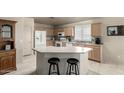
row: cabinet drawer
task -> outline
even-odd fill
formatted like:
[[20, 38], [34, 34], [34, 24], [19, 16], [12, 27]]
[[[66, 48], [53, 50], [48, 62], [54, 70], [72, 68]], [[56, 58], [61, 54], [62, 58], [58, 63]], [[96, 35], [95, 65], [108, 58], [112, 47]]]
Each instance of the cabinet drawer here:
[[0, 53], [0, 58], [3, 57], [8, 56], [8, 53]]
[[16, 53], [14, 50], [13, 52], [9, 52], [8, 55], [15, 55]]
[[6, 52], [1, 52], [0, 55], [0, 57], [3, 57], [11, 55], [15, 55], [16, 53], [16, 51], [14, 50]]

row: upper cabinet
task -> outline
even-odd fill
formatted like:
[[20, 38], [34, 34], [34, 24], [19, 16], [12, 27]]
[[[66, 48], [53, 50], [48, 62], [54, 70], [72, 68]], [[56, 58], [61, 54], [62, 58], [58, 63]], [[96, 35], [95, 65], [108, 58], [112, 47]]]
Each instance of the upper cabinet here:
[[65, 29], [64, 27], [65, 36], [74, 36], [74, 28], [72, 27], [66, 27]]
[[15, 32], [14, 33], [15, 29], [15, 23], [17, 22], [13, 21], [1, 20], [0, 21], [0, 39], [5, 40], [14, 40]]
[[91, 24], [91, 35], [94, 36], [101, 36], [101, 23], [95, 23]]
[[54, 35], [58, 35], [58, 32], [64, 32], [64, 29], [62, 28], [55, 28], [54, 31]]
[[0, 19], [0, 50], [10, 50], [15, 48], [15, 23], [17, 22], [13, 21], [5, 20]]
[[58, 32], [64, 32], [64, 35], [67, 36], [74, 36], [74, 34], [73, 27], [66, 27], [62, 28], [55, 28], [54, 31], [54, 35], [58, 35]]
[[47, 31], [47, 36], [53, 36], [54, 34], [53, 33], [54, 29], [52, 28], [48, 28]]

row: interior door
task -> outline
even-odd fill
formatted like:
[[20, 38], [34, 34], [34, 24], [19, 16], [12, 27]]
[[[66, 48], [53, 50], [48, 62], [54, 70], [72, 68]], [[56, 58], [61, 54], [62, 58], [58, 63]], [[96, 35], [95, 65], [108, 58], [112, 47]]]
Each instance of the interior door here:
[[32, 54], [32, 27], [30, 26], [25, 25], [24, 28], [23, 41], [24, 42], [23, 45], [23, 56], [30, 55]]

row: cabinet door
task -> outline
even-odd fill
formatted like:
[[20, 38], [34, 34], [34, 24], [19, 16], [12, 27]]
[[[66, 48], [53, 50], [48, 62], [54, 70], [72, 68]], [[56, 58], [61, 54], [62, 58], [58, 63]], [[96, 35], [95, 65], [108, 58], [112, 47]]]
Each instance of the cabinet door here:
[[64, 27], [65, 36], [74, 36], [73, 27], [66, 27], [65, 29]]
[[91, 35], [94, 36], [101, 36], [101, 23], [95, 23], [91, 25]]
[[100, 62], [101, 58], [100, 60], [101, 53], [100, 55], [101, 51], [100, 53], [100, 46], [90, 45], [85, 45], [85, 47], [92, 48], [92, 50], [88, 52], [88, 58], [92, 60], [94, 60]]
[[94, 60], [99, 61], [100, 61], [100, 47], [94, 47], [93, 50], [93, 55], [94, 53], [93, 57], [94, 55]]
[[47, 29], [47, 36], [53, 36], [53, 29], [51, 28], [49, 29]]
[[8, 55], [10, 56], [5, 56], [0, 58], [0, 72], [2, 73], [11, 72], [9, 71], [16, 68], [16, 61], [15, 63], [16, 58], [15, 55]]
[[48, 40], [47, 42], [47, 46], [54, 46], [54, 42], [52, 40]]
[[58, 35], [58, 32], [64, 32], [64, 29], [62, 28], [55, 28], [54, 31], [54, 35]]

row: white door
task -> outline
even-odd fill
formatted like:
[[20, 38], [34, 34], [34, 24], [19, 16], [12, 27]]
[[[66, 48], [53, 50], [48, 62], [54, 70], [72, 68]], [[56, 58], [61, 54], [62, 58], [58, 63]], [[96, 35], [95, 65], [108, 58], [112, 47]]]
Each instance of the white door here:
[[46, 46], [46, 31], [35, 31], [35, 48], [40, 48]]
[[32, 53], [32, 27], [30, 26], [26, 26], [25, 24], [24, 28], [23, 41], [24, 42], [23, 45], [23, 54], [24, 56], [29, 55], [33, 54]]

